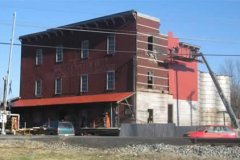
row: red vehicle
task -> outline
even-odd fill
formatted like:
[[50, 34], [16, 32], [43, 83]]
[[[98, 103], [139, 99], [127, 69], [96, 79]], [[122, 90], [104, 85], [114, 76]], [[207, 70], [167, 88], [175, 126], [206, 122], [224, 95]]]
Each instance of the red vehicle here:
[[235, 132], [233, 128], [229, 126], [219, 125], [212, 125], [201, 128], [197, 131], [192, 131], [188, 132], [183, 136], [190, 138], [237, 138], [237, 132]]

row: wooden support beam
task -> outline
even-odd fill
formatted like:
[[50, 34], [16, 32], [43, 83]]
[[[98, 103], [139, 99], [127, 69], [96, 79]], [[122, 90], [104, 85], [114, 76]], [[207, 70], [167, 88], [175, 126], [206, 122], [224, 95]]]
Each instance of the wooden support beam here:
[[104, 21], [107, 27], [108, 25], [109, 27], [109, 23], [108, 20], [104, 20]]
[[93, 22], [93, 23], [96, 27], [97, 29], [99, 26], [99, 24], [97, 22]]
[[57, 31], [52, 32], [54, 33], [57, 38], [58, 36], [58, 35]]
[[120, 16], [124, 23], [126, 23], [126, 20], [124, 16]]
[[27, 42], [31, 42], [31, 38], [27, 38], [27, 40], [26, 38]]
[[111, 18], [112, 23], [113, 23], [115, 26], [116, 22], [114, 18]]
[[64, 34], [62, 30], [58, 30], [59, 33], [60, 31], [60, 35], [63, 36]]
[[38, 39], [38, 36], [34, 36], [34, 38], [37, 42]]
[[48, 33], [43, 34], [46, 35], [50, 40], [50, 34]]

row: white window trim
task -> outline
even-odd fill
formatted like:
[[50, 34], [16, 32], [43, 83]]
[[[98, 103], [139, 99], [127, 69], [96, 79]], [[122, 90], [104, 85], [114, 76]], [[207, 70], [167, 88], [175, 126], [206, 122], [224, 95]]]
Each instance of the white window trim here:
[[[148, 75], [147, 78], [147, 83], [148, 85], [152, 85], [153, 88], [154, 84], [154, 72], [152, 71], [148, 71], [147, 74]], [[152, 79], [152, 84], [148, 83], [150, 76]]]
[[[81, 58], [84, 59], [88, 58], [89, 54], [89, 40], [83, 40], [81, 43]], [[84, 57], [83, 51], [87, 51], [86, 57]], [[84, 48], [84, 43], [87, 43], [88, 44], [87, 48]]]
[[[37, 48], [39, 49], [36, 49], [36, 56], [35, 60], [36, 60], [35, 64], [37, 65], [41, 65], [43, 61], [43, 50], [41, 48]], [[39, 58], [39, 56], [40, 56], [40, 57]]]
[[[35, 83], [35, 95], [36, 97], [40, 97], [42, 94], [42, 80], [36, 80]], [[39, 87], [40, 93], [38, 93], [38, 92], [38, 81], [40, 84], [40, 89]]]
[[[114, 54], [116, 50], [116, 36], [114, 35], [111, 35], [107, 36], [107, 54], [110, 55]], [[109, 41], [110, 37], [113, 37], [114, 39], [114, 49], [113, 50], [109, 50]]]
[[[55, 81], [55, 95], [59, 95], [62, 94], [62, 78], [56, 78]], [[58, 85], [57, 81], [60, 80], [60, 92], [58, 92], [57, 88], [58, 86]]]
[[[106, 84], [107, 82], [106, 89], [109, 90], [115, 90], [115, 71], [113, 70], [109, 71], [107, 71], [107, 75], [106, 79], [107, 77]], [[109, 74], [110, 73], [114, 73], [113, 82], [113, 88], [109, 88], [109, 82], [108, 84], [109, 80], [108, 82], [109, 78], [108, 80], [109, 76], [108, 78]]]
[[[80, 90], [81, 93], [88, 92], [88, 76], [87, 74], [82, 74], [80, 78], [81, 78], [80, 81], [81, 81]], [[83, 80], [82, 80], [84, 75], [85, 76], [87, 77], [86, 91], [83, 90]]]
[[[63, 62], [63, 58], [64, 54], [63, 51], [63, 46], [57, 46], [56, 49], [56, 63]], [[62, 51], [61, 50], [62, 59], [59, 60], [58, 57], [58, 52], [59, 54], [58, 49], [61, 49]]]

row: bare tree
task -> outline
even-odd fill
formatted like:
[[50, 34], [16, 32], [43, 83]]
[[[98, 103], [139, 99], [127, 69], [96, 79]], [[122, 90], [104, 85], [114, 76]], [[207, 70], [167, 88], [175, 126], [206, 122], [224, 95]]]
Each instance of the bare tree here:
[[230, 83], [231, 82], [230, 86], [231, 94], [231, 105], [234, 111], [238, 118], [240, 118], [239, 115], [240, 117], [240, 62], [239, 60], [235, 60], [229, 59], [225, 61], [225, 62], [221, 67], [220, 73], [231, 77]]

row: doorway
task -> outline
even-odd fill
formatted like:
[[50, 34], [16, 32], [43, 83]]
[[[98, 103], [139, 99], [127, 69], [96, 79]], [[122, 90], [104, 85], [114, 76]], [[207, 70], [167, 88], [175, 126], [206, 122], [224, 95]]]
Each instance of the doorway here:
[[168, 106], [168, 123], [173, 123], [173, 106], [174, 105], [170, 104]]

